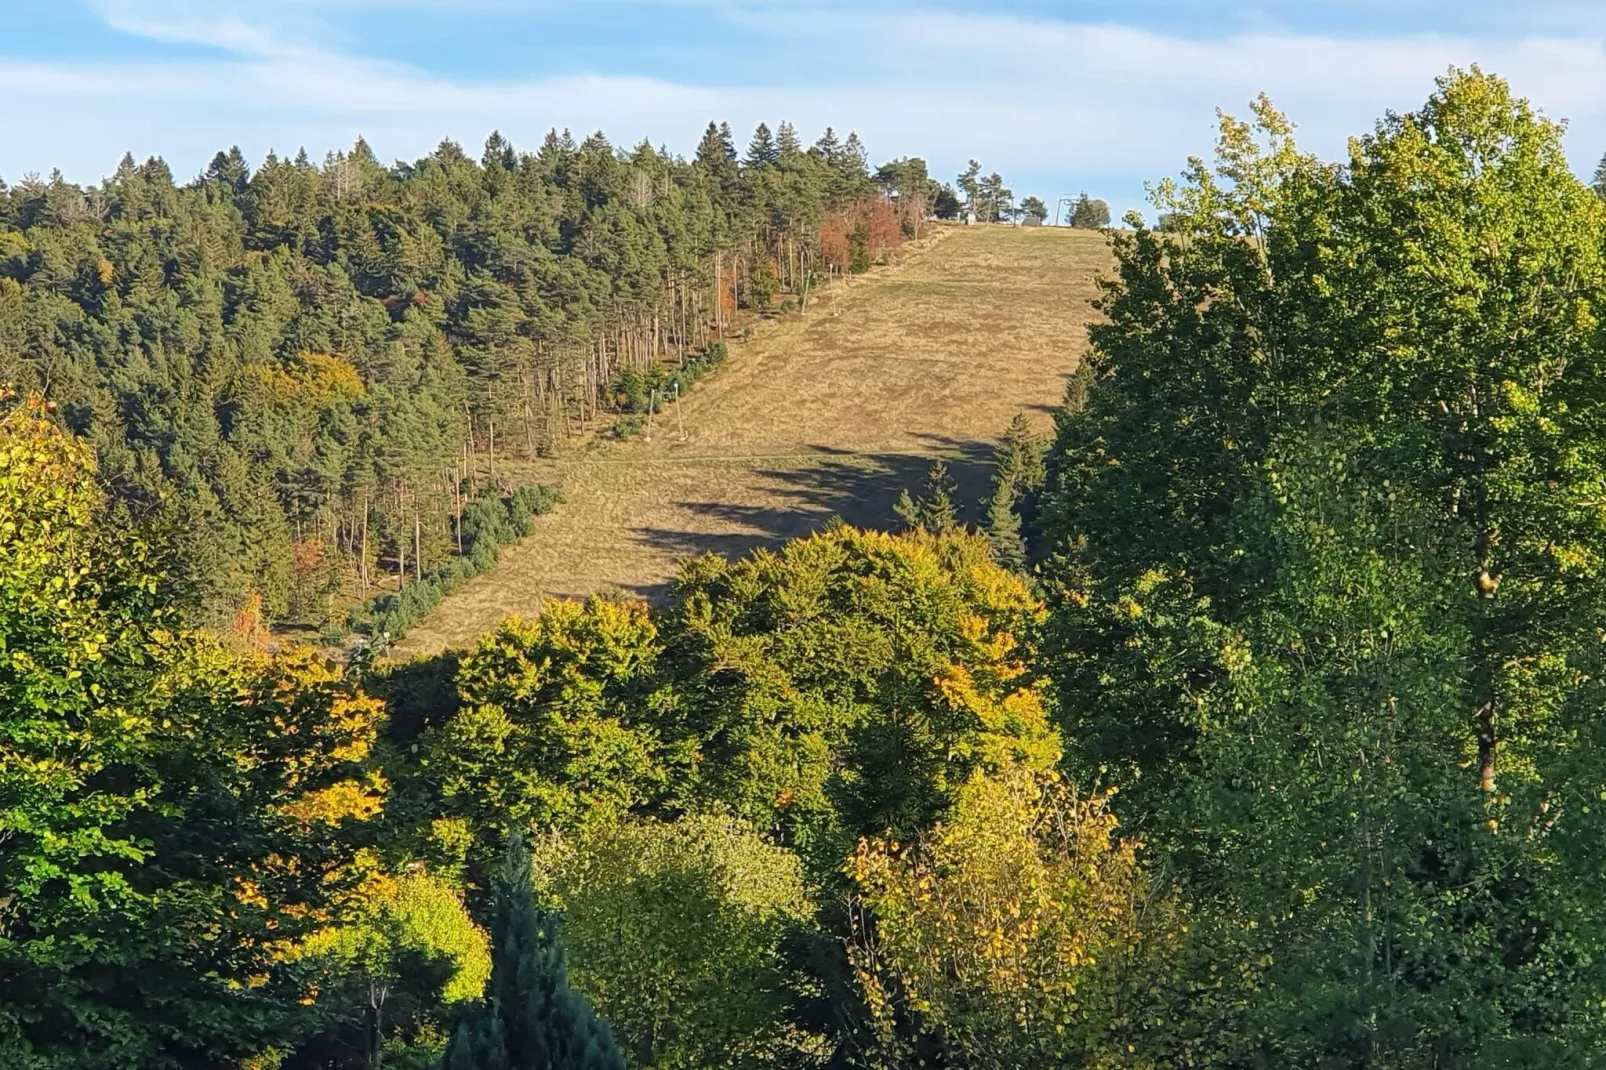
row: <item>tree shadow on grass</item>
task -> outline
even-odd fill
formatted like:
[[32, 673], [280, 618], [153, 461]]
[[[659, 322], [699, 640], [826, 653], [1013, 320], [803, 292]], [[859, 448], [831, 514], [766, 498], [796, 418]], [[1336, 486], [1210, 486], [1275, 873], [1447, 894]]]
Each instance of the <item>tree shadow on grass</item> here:
[[[861, 454], [824, 447], [813, 447], [823, 460], [800, 467], [760, 469], [758, 475], [771, 483], [776, 504], [760, 506], [729, 502], [681, 501], [676, 505], [710, 522], [715, 531], [635, 528], [636, 538], [655, 548], [681, 559], [712, 553], [731, 559], [806, 536], [822, 528], [833, 516], [864, 529], [897, 530], [902, 526], [893, 509], [902, 489], [917, 494], [933, 461], [943, 459], [957, 487], [956, 503], [962, 523], [978, 524], [984, 511], [980, 503], [989, 491], [994, 443], [922, 434], [920, 454], [898, 453]], [[629, 588], [638, 596], [659, 601], [667, 592], [668, 584], [645, 584]]]

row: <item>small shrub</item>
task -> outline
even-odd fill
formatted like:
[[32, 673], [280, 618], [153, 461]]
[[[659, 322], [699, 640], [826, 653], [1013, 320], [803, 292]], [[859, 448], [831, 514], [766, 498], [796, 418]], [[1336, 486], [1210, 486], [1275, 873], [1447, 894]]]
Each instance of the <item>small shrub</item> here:
[[850, 257], [849, 272], [855, 274], [861, 274], [867, 272], [873, 264], [869, 249], [870, 233], [868, 226], [862, 223], [854, 228], [849, 237]]

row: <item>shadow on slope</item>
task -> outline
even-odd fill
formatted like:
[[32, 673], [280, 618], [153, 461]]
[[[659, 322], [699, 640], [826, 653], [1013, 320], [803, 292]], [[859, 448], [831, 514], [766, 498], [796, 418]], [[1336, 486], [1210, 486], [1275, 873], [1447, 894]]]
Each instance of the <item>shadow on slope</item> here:
[[[682, 501], [675, 504], [706, 522], [709, 530], [638, 527], [633, 533], [640, 541], [681, 559], [712, 553], [734, 560], [762, 547], [773, 547], [819, 530], [835, 515], [854, 527], [895, 531], [902, 525], [893, 508], [902, 489], [917, 494], [933, 461], [943, 459], [957, 487], [956, 503], [962, 523], [978, 524], [984, 512], [983, 499], [989, 490], [994, 443], [922, 434], [920, 453], [854, 453], [827, 447], [811, 447], [823, 460], [796, 468], [762, 468], [756, 473], [771, 484], [777, 504], [762, 506], [728, 502]], [[659, 601], [666, 593], [668, 584], [637, 585], [629, 589], [641, 597]]]

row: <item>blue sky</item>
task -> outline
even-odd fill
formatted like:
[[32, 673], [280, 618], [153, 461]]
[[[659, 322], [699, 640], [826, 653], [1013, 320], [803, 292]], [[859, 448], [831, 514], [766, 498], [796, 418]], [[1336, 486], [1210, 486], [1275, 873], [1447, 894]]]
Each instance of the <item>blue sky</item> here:
[[1331, 157], [1386, 110], [1415, 108], [1448, 66], [1478, 63], [1507, 77], [1549, 115], [1570, 120], [1568, 146], [1578, 169], [1587, 171], [1606, 148], [1606, 4], [1535, 0], [1262, 0], [971, 0], [195, 0], [0, 0], [0, 176], [10, 180], [59, 167], [73, 180], [93, 181], [111, 170], [124, 151], [165, 157], [181, 177], [197, 173], [216, 150], [238, 143], [252, 160], [305, 146], [315, 157], [364, 135], [383, 158], [415, 158], [447, 136], [476, 148], [493, 128], [532, 148], [549, 126], [604, 130], [617, 144], [647, 138], [688, 153], [709, 118], [730, 119], [743, 142], [756, 121], [790, 119], [810, 139], [828, 124], [860, 132], [875, 160], [923, 154], [940, 177], [951, 178], [974, 155], [1021, 193], [1053, 197], [1087, 189], [1120, 209], [1141, 204], [1143, 182], [1178, 171], [1188, 154], [1210, 150], [1216, 106], [1239, 112], [1262, 89], [1295, 118], [1303, 144]]

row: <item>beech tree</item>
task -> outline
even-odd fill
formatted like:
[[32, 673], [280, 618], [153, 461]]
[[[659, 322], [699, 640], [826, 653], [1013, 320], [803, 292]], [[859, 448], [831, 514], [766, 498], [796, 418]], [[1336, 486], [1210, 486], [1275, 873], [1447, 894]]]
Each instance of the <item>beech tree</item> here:
[[361, 883], [372, 864], [364, 855], [385, 790], [373, 757], [383, 708], [306, 652], [243, 658], [181, 628], [167, 564], [172, 548], [116, 520], [97, 485], [89, 444], [67, 435], [35, 400], [0, 416], [0, 650], [0, 1038], [0, 1063], [18, 1067], [85, 1068], [205, 1067], [232, 1063], [305, 1035], [317, 1022], [289, 951], [300, 937], [341, 918], [344, 897]]

